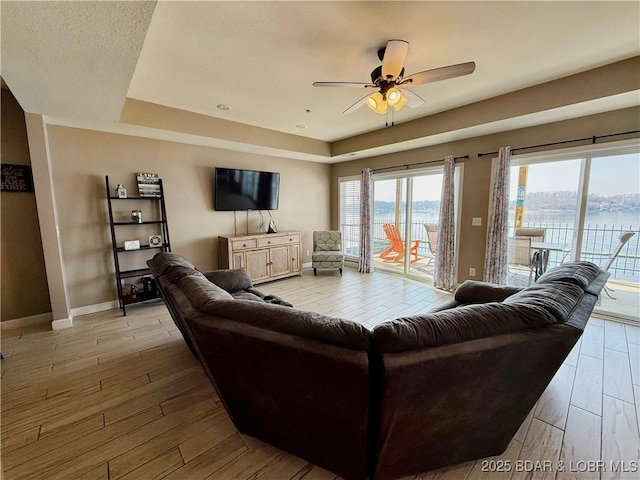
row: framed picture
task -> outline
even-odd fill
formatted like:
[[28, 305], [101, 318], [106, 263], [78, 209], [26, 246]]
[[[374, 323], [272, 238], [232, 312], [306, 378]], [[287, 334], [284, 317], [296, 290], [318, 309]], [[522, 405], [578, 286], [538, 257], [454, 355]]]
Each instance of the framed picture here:
[[136, 250], [140, 249], [140, 241], [138, 240], [131, 240], [129, 241], [124, 241], [124, 250]]
[[33, 184], [31, 170], [30, 166], [26, 165], [3, 164], [0, 165], [1, 173], [1, 183], [0, 190], [11, 192], [33, 192]]
[[142, 197], [161, 197], [160, 180], [158, 174], [152, 173], [148, 173], [140, 172], [136, 174], [138, 186], [139, 194]]

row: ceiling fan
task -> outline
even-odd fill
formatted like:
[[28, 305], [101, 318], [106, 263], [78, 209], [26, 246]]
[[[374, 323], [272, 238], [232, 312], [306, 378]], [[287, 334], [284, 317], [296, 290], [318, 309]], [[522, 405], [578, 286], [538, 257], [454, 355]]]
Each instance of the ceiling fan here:
[[424, 71], [404, 77], [404, 64], [410, 42], [402, 40], [389, 40], [386, 46], [378, 49], [378, 57], [383, 63], [371, 72], [371, 83], [345, 82], [314, 82], [312, 86], [321, 87], [342, 87], [375, 88], [379, 90], [362, 98], [345, 110], [342, 114], [349, 114], [357, 110], [366, 104], [377, 113], [382, 114], [387, 113], [388, 106], [393, 107], [394, 111], [400, 110], [405, 104], [413, 109], [425, 103], [424, 99], [404, 87], [429, 83], [465, 75], [473, 73], [476, 66], [474, 62], [469, 62], [437, 68]]

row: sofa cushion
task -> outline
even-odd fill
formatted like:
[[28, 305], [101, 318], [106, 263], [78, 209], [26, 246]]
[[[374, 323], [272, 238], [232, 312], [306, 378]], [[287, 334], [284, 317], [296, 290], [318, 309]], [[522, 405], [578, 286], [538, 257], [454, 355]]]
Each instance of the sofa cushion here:
[[246, 271], [238, 269], [221, 269], [203, 273], [207, 279], [226, 291], [230, 293], [250, 289], [253, 285], [251, 279]]
[[569, 317], [584, 294], [583, 289], [579, 286], [572, 283], [559, 281], [554, 281], [541, 284], [535, 284], [511, 296], [504, 300], [505, 304], [528, 306], [535, 305], [548, 312], [553, 315], [557, 322], [563, 322]]
[[165, 271], [165, 275], [169, 281], [173, 283], [177, 283], [181, 279], [186, 276], [199, 276], [204, 278], [203, 274], [197, 270], [193, 268], [181, 265], [169, 265]]
[[518, 292], [523, 289], [516, 287], [470, 280], [466, 280], [455, 291], [454, 296], [455, 300], [462, 304], [488, 303], [491, 302], [501, 302], [508, 297]]
[[263, 302], [263, 299], [259, 296], [253, 293], [249, 292], [245, 290], [237, 290], [239, 291], [232, 292], [230, 293], [233, 298], [237, 300], [247, 300], [252, 301]]
[[219, 301], [229, 300], [234, 301], [233, 297], [223, 289], [212, 283], [203, 276], [186, 276], [179, 280], [177, 284], [187, 298], [196, 309], [200, 310]]
[[455, 343], [534, 328], [540, 328], [556, 323], [556, 319], [551, 313], [537, 305], [515, 305], [494, 302], [490, 303], [469, 305], [442, 311], [391, 320], [378, 325], [373, 330], [373, 337], [377, 350], [382, 353], [400, 352]]
[[356, 350], [369, 350], [371, 332], [361, 324], [351, 321], [323, 315], [318, 313], [299, 310], [280, 305], [237, 300], [233, 302], [220, 302], [215, 304], [211, 303], [204, 306], [200, 311], [268, 330], [317, 340], [323, 342]]
[[547, 271], [536, 281], [536, 284], [542, 284], [557, 281], [571, 283], [580, 286], [584, 291], [590, 285], [599, 274], [601, 270], [598, 266], [590, 262], [582, 261], [575, 261], [563, 264]]
[[161, 252], [156, 254], [153, 258], [153, 260], [157, 266], [160, 274], [165, 273], [165, 272], [169, 266], [177, 265], [191, 268], [195, 268], [194, 265], [185, 258], [177, 254], [170, 252]]

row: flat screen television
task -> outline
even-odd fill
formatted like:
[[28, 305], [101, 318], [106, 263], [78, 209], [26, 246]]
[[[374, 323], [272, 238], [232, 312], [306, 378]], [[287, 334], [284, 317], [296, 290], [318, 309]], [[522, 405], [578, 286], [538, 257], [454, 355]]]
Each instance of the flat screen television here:
[[262, 210], [274, 210], [278, 209], [280, 173], [226, 168], [215, 168], [215, 211]]

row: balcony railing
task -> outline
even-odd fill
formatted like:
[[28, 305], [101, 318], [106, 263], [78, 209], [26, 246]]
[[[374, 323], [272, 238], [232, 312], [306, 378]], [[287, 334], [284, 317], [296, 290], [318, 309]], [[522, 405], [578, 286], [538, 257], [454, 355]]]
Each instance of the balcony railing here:
[[[636, 234], [626, 244], [609, 270], [612, 278], [629, 281], [635, 283], [640, 283], [640, 229], [631, 225], [610, 225], [587, 224], [584, 228], [581, 253], [580, 259], [592, 262], [603, 266], [618, 244], [618, 238], [621, 233], [633, 230]], [[524, 223], [522, 227], [542, 228], [546, 230], [545, 242], [567, 245], [567, 250], [572, 248], [574, 228], [572, 224], [536, 222]], [[357, 257], [359, 253], [359, 240], [360, 224], [341, 224], [345, 251], [347, 255]], [[389, 244], [381, 226], [388, 221], [374, 221], [373, 228], [373, 246], [374, 256], [385, 250]], [[426, 257], [432, 256], [428, 247], [424, 223], [412, 223], [411, 228], [412, 238], [421, 240], [419, 248], [419, 255]], [[555, 266], [572, 257], [564, 252], [551, 252], [549, 260], [549, 267]], [[404, 235], [405, 229], [405, 224], [401, 223], [398, 228]], [[510, 235], [514, 230], [514, 226], [510, 225]]]

